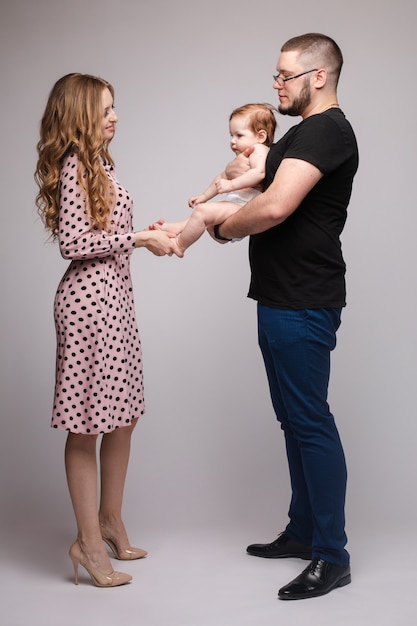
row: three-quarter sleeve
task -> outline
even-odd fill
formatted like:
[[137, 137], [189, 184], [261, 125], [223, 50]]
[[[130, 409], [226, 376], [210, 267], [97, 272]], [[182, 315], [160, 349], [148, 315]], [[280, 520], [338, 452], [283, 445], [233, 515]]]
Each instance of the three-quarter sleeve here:
[[92, 258], [101, 258], [111, 255], [122, 255], [131, 254], [135, 247], [135, 237], [132, 232], [114, 233], [105, 231], [94, 227], [88, 214], [86, 195], [78, 180], [78, 156], [74, 154], [67, 157], [64, 161], [60, 177], [60, 205], [59, 228], [59, 243], [61, 255], [66, 259], [73, 260]]

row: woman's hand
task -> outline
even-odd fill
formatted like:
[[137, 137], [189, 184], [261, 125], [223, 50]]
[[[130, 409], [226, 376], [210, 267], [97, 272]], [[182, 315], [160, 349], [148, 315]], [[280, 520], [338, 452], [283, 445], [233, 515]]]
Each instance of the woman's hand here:
[[181, 258], [185, 255], [184, 254], [177, 242], [175, 234], [159, 230], [146, 230], [135, 233], [136, 237], [136, 247], [145, 247], [156, 256], [164, 256], [166, 255], [171, 256], [174, 254]]

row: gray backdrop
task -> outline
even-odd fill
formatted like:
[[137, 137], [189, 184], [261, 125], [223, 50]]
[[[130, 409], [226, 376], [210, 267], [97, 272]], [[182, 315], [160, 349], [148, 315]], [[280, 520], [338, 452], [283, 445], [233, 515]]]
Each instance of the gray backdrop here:
[[[271, 82], [281, 44], [291, 36], [319, 30], [337, 39], [346, 58], [340, 86], [340, 103], [357, 132], [361, 160], [342, 243], [348, 267], [348, 302], [334, 355], [330, 399], [345, 446], [350, 475], [347, 512], [349, 528], [416, 524], [415, 480], [415, 359], [416, 262], [415, 171], [416, 116], [415, 5], [414, 0], [352, 0], [344, 5], [328, 0], [287, 4], [269, 0], [197, 0], [108, 1], [2, 0], [0, 26], [2, 150], [1, 183], [2, 258], [1, 355], [1, 432], [0, 469], [2, 523], [10, 527], [24, 517], [33, 523], [75, 529], [63, 470], [64, 433], [49, 429], [53, 387], [55, 342], [52, 307], [56, 286], [66, 266], [56, 246], [49, 243], [33, 208], [36, 189], [33, 179], [39, 122], [50, 89], [57, 78], [73, 70], [101, 75], [114, 84], [119, 125], [112, 147], [120, 179], [135, 198], [135, 228], [142, 228], [161, 216], [171, 220], [188, 215], [187, 198], [201, 191], [232, 155], [228, 145], [228, 115], [234, 107], [252, 101], [278, 102]], [[246, 298], [248, 282], [247, 242], [219, 247], [206, 235], [182, 258], [157, 258], [141, 249], [131, 258], [136, 304], [144, 354], [147, 412], [135, 432], [127, 489], [125, 514], [128, 523], [148, 527], [242, 524], [275, 532], [285, 525], [289, 491], [283, 442], [271, 408], [262, 361], [257, 347], [255, 303]], [[279, 118], [280, 133], [299, 120]]]

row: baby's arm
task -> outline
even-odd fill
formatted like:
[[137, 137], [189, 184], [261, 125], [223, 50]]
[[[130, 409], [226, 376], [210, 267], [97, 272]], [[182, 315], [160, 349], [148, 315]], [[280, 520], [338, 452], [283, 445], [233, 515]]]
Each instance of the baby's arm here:
[[189, 206], [192, 208], [199, 204], [206, 202], [216, 196], [219, 192], [217, 191], [216, 182], [221, 176], [222, 178], [226, 176], [225, 172], [220, 173], [210, 184], [208, 188], [201, 194], [191, 197], [188, 202]]
[[249, 157], [249, 165], [250, 169], [246, 172], [230, 180], [220, 176], [215, 181], [217, 193], [226, 193], [250, 187], [255, 188], [262, 182], [265, 176], [265, 163], [269, 148], [263, 144], [255, 144], [253, 153]]
[[[206, 202], [214, 197], [218, 194], [215, 183], [217, 178], [226, 176], [225, 172], [223, 172], [212, 181], [207, 189], [201, 194], [194, 196], [189, 199], [188, 203], [191, 208], [194, 208], [198, 205]], [[161, 230], [177, 234], [181, 233], [188, 221], [189, 218], [178, 222], [166, 222], [162, 218], [148, 227], [149, 230]]]

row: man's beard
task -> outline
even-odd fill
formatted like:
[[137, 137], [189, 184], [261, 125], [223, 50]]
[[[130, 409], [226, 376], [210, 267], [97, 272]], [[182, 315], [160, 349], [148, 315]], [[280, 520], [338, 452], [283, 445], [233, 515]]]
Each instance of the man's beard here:
[[280, 104], [278, 108], [279, 112], [284, 115], [297, 116], [301, 116], [305, 109], [310, 105], [311, 101], [310, 80], [306, 79], [298, 97], [294, 100], [292, 104], [287, 107]]

